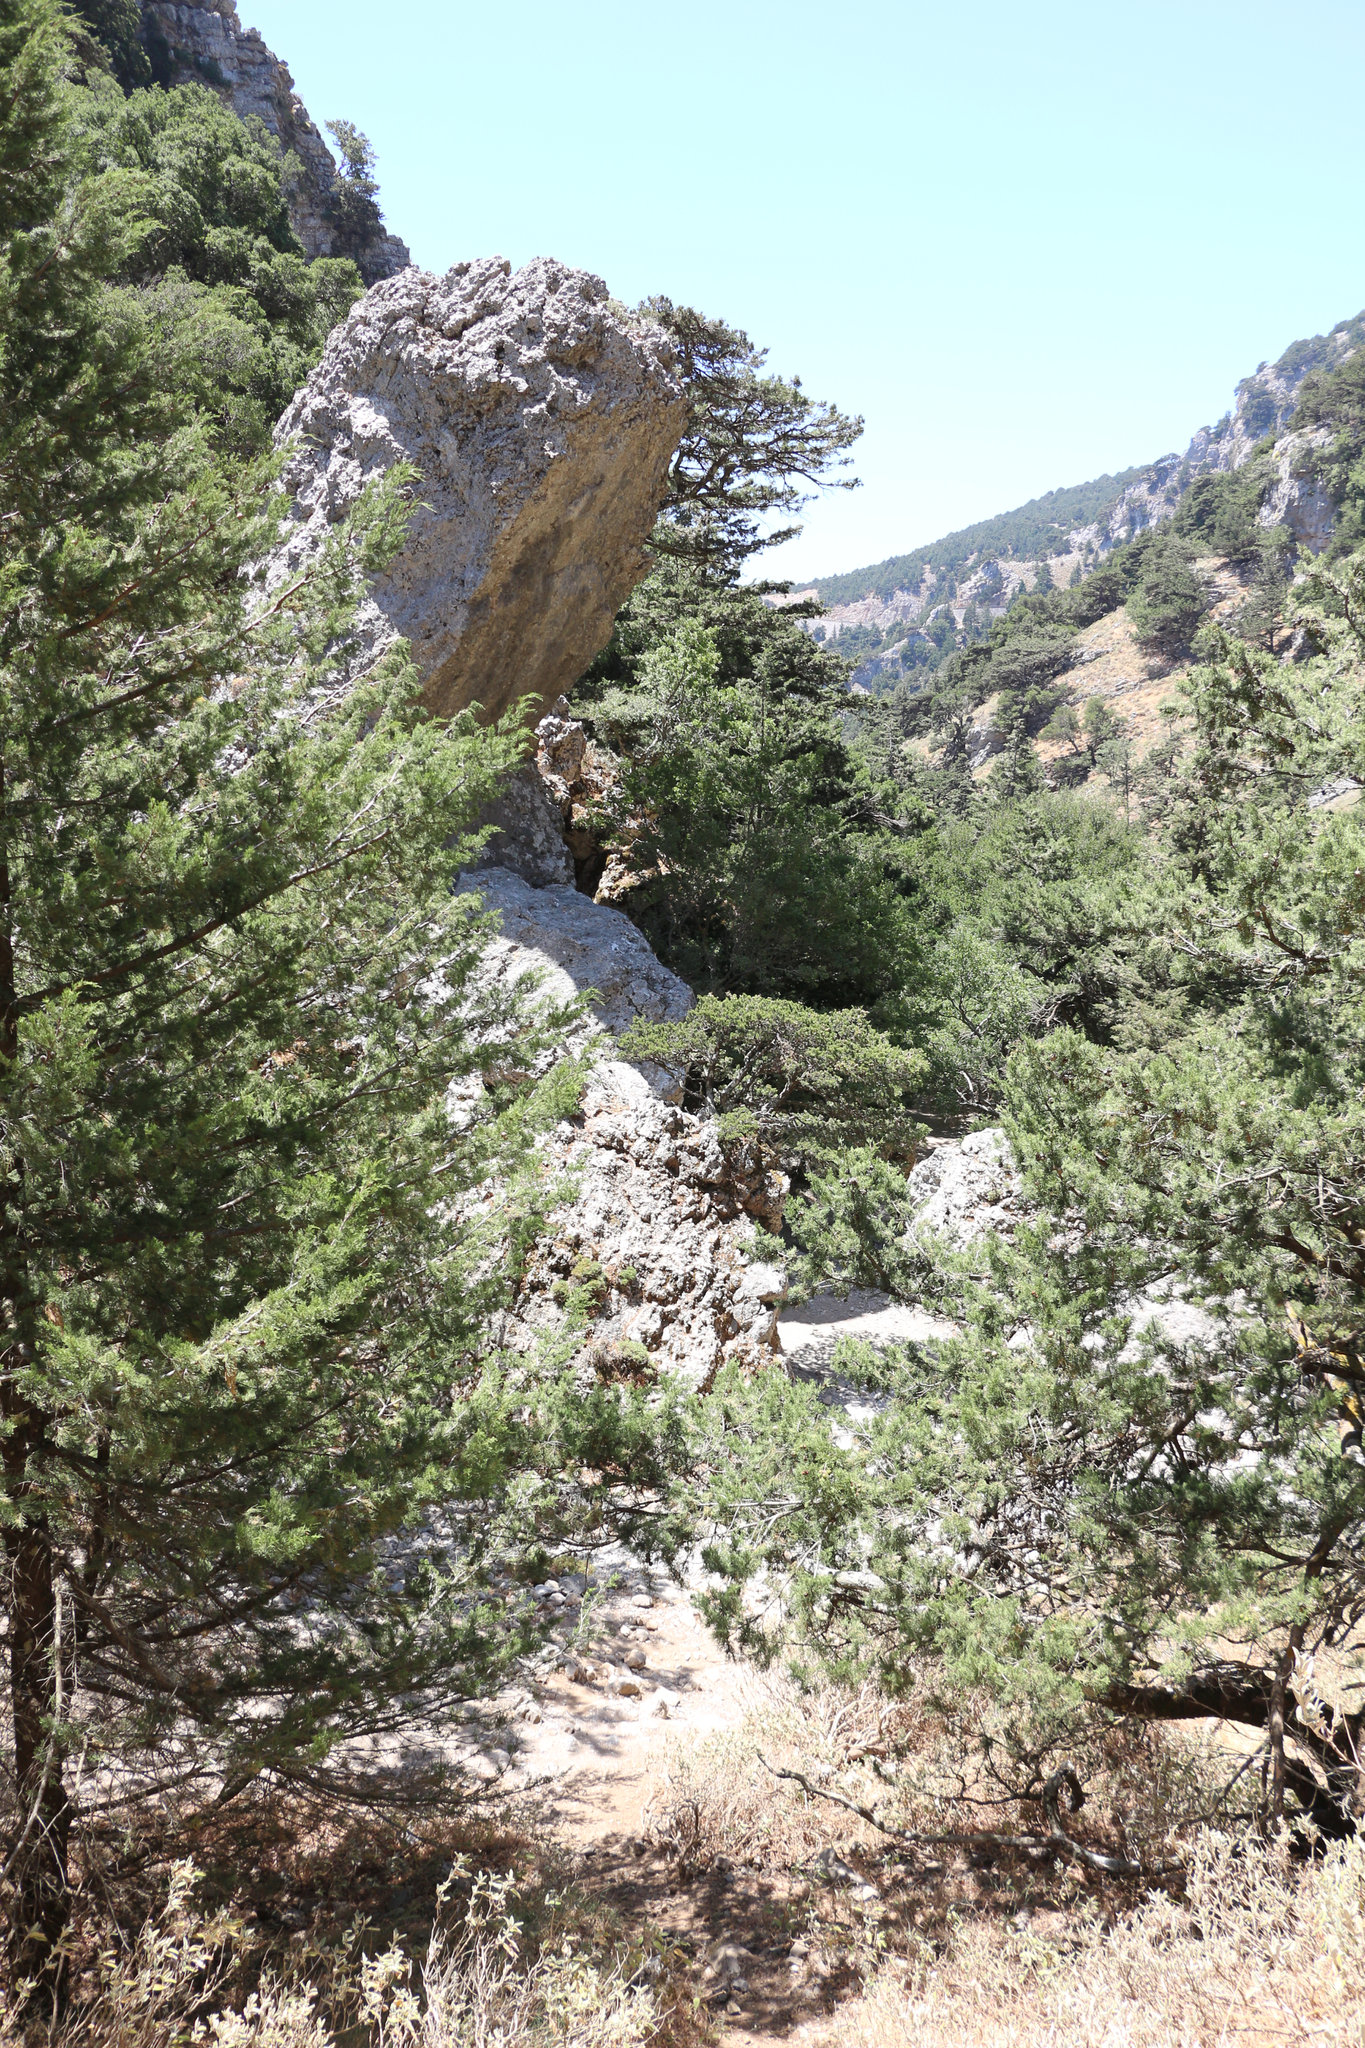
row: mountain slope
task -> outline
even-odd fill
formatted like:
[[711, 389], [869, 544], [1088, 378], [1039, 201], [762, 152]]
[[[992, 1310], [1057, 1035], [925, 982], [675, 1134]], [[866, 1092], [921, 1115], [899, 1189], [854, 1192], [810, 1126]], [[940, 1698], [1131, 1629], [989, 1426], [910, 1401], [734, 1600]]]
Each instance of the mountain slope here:
[[[1240, 469], [1266, 440], [1287, 427], [1309, 374], [1337, 367], [1365, 340], [1365, 311], [1337, 325], [1327, 334], [1293, 342], [1273, 364], [1264, 364], [1238, 384], [1234, 406], [1219, 422], [1196, 433], [1183, 455], [1170, 454], [1142, 467], [1056, 491], [878, 564], [816, 580], [798, 593], [824, 603], [825, 615], [810, 625], [813, 634], [859, 662], [854, 684], [879, 691], [916, 674], [927, 674], [955, 647], [979, 640], [1022, 590], [1076, 583], [1090, 573], [1114, 548], [1172, 517], [1196, 476]], [[1285, 489], [1276, 496], [1276, 520], [1283, 520], [1292, 490], [1286, 463]]]
[[367, 286], [399, 271], [412, 261], [405, 242], [386, 231], [366, 165], [339, 165], [297, 93], [288, 67], [270, 50], [256, 28], [243, 29], [234, 0], [136, 0], [131, 8], [108, 4], [108, 0], [72, 0], [78, 21], [107, 53], [107, 63], [126, 90], [154, 83], [163, 87], [194, 83], [211, 89], [244, 121], [259, 120], [278, 142], [291, 167], [290, 209], [292, 224], [309, 258], [341, 256], [352, 258]]
[[926, 546], [875, 565], [819, 579], [811, 586], [825, 605], [833, 607], [872, 597], [887, 599], [920, 586], [925, 569], [950, 573], [985, 555], [1034, 558], [1059, 551], [1072, 529], [1105, 519], [1127, 487], [1145, 476], [1146, 470], [1137, 466], [1115, 476], [1106, 475], [1083, 484], [1054, 490], [1013, 509], [950, 534]]

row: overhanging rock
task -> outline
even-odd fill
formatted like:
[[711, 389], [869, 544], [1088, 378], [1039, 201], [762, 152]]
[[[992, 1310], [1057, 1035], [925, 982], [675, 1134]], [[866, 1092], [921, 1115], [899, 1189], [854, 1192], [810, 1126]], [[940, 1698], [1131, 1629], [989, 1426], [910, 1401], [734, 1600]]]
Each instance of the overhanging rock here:
[[367, 657], [401, 635], [409, 641], [431, 708], [443, 716], [476, 703], [492, 718], [528, 694], [537, 701], [535, 715], [571, 686], [608, 638], [616, 611], [648, 567], [644, 546], [664, 494], [666, 469], [683, 427], [687, 404], [665, 334], [612, 302], [601, 279], [543, 258], [513, 274], [504, 260], [459, 263], [442, 278], [412, 268], [372, 288], [332, 335], [323, 358], [278, 424], [276, 441], [301, 443], [284, 471], [292, 525], [269, 567], [272, 582], [316, 554], [370, 479], [406, 459], [420, 471], [408, 541], [391, 568], [374, 582], [359, 621]]

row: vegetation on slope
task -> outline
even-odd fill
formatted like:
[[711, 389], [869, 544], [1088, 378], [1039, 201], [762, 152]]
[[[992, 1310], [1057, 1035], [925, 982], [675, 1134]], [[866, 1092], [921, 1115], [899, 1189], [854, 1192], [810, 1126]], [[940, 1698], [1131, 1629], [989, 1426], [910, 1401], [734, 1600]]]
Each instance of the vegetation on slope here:
[[921, 548], [865, 568], [816, 579], [812, 586], [822, 605], [838, 605], [869, 596], [885, 598], [917, 588], [926, 568], [956, 578], [975, 560], [1010, 558], [1028, 560], [1063, 551], [1068, 534], [1077, 528], [1102, 520], [1116, 503], [1125, 487], [1144, 473], [1136, 468], [1049, 492], [1009, 512], [980, 521]]
[[[810, 1385], [730, 1375], [703, 1401], [626, 1385], [583, 1393], [554, 1346], [528, 1364], [498, 1354], [494, 1318], [545, 1203], [534, 1138], [578, 1099], [572, 1067], [529, 1083], [530, 1027], [470, 1012], [482, 931], [448, 886], [473, 814], [517, 750], [511, 735], [425, 719], [402, 657], [322, 712], [357, 594], [340, 548], [274, 612], [249, 620], [250, 568], [267, 541], [272, 414], [358, 286], [349, 264], [306, 265], [289, 228], [279, 152], [204, 93], [74, 82], [48, 0], [0, 0], [0, 316], [5, 557], [0, 612], [0, 1508], [6, 1552], [11, 1970], [61, 2004], [76, 1763], [228, 1804], [263, 1775], [338, 1798], [355, 1788], [344, 1745], [484, 1684], [532, 1639], [499, 1596], [564, 1536], [648, 1523], [651, 1543], [706, 1536], [714, 1621], [731, 1640], [910, 1694], [927, 1671], [947, 1712], [981, 1700], [999, 1796], [1035, 1806], [1057, 1765], [1142, 1722], [1234, 1720], [1263, 1747], [1262, 1823], [1346, 1836], [1357, 1827], [1362, 1709], [1322, 1704], [1313, 1658], [1358, 1654], [1365, 1306], [1360, 934], [1365, 730], [1365, 551], [1354, 546], [1362, 409], [1355, 359], [1307, 381], [1297, 423], [1332, 430], [1322, 457], [1341, 512], [1341, 558], [1303, 564], [1258, 519], [1266, 467], [1199, 480], [1168, 528], [1139, 537], [1073, 590], [1036, 589], [917, 692], [851, 703], [846, 667], [740, 577], [763, 519], [840, 475], [857, 424], [783, 379], [726, 323], [656, 303], [687, 348], [694, 407], [646, 579], [576, 697], [614, 771], [599, 830], [635, 868], [624, 906], [703, 997], [689, 1018], [637, 1037], [719, 1121], [718, 1137], [791, 1175], [784, 1250], [807, 1285], [869, 1281], [953, 1316], [959, 1338], [839, 1361], [871, 1397], [838, 1436]], [[1015, 1235], [962, 1249], [909, 1240], [906, 1171], [925, 1125], [956, 1131], [1004, 1118], [1028, 1203]], [[1152, 658], [1185, 671], [1181, 728], [1140, 757], [1112, 705], [1076, 702], [1076, 639], [1118, 612]], [[376, 566], [401, 534], [403, 477], [366, 502], [350, 536]], [[1210, 619], [1209, 558], [1240, 579], [1241, 609]], [[1001, 750], [987, 775], [972, 768], [972, 734], [987, 703]], [[478, 1113], [452, 1127], [445, 1088], [479, 1073]], [[745, 1603], [758, 1575], [782, 1602]]]
[[[1105, 519], [1129, 484], [1140, 481], [1149, 471], [1139, 467], [1047, 493], [1014, 510], [974, 524], [921, 548], [870, 566], [816, 579], [812, 587], [822, 605], [835, 606], [916, 589], [925, 570], [940, 572], [947, 593], [970, 563], [1004, 560], [1040, 561], [1059, 551], [1071, 531]], [[1337, 324], [1328, 334], [1294, 341], [1276, 361], [1243, 380], [1238, 389], [1238, 410], [1243, 429], [1254, 441], [1291, 427], [1315, 424], [1317, 407], [1332, 392], [1360, 379], [1359, 359], [1349, 374], [1339, 360], [1342, 349], [1358, 350], [1365, 337], [1365, 313]], [[1213, 430], [1215, 437], [1227, 431], [1229, 415]], [[1298, 403], [1283, 394], [1301, 389]]]
[[[949, 1313], [964, 1333], [956, 1342], [841, 1361], [878, 1396], [845, 1444], [808, 1385], [725, 1377], [698, 1419], [717, 1625], [752, 1652], [815, 1655], [848, 1679], [871, 1671], [893, 1693], [930, 1662], [947, 1697], [983, 1687], [1007, 1719], [995, 1756], [1002, 1784], [1029, 1798], [1067, 1747], [1118, 1721], [1231, 1719], [1265, 1742], [1265, 1810], [1340, 1836], [1355, 1827], [1361, 1711], [1314, 1705], [1312, 1657], [1356, 1645], [1365, 1283], [1355, 1252], [1363, 1068], [1354, 990], [1361, 812], [1310, 810], [1310, 797], [1365, 782], [1365, 554], [1316, 565], [1291, 590], [1288, 534], [1259, 524], [1267, 462], [1200, 479], [1171, 523], [1120, 548], [1086, 584], [1022, 596], [979, 645], [953, 653], [928, 689], [823, 712], [826, 783], [786, 784], [775, 767], [807, 744], [814, 696], [795, 682], [821, 662], [734, 581], [645, 587], [625, 613], [611, 660], [622, 681], [583, 693], [598, 734], [619, 747], [628, 806], [653, 816], [636, 912], [663, 952], [715, 992], [707, 1022], [653, 1030], [652, 1056], [706, 1067], [698, 1034], [723, 1029], [731, 1069], [758, 1055], [762, 1022], [740, 1006], [764, 981], [818, 1008], [860, 1002], [887, 1045], [918, 1055], [904, 1107], [929, 1119], [1004, 1116], [1033, 1213], [1011, 1239], [964, 1253], [908, 1241], [904, 1166], [877, 1136], [828, 1154], [796, 1134], [773, 1147], [795, 1179], [783, 1232], [805, 1278], [876, 1284]], [[1140, 649], [1184, 674], [1182, 727], [1138, 757], [1115, 708], [1074, 703], [1076, 636], [1120, 609]], [[1358, 377], [1350, 361], [1305, 398], [1350, 436]], [[869, 929], [844, 893], [855, 857], [863, 883], [892, 891], [899, 920]], [[967, 759], [973, 719], [988, 701], [1001, 752], [984, 780]], [[724, 673], [706, 616], [754, 622], [744, 655]], [[792, 805], [783, 859], [751, 858], [751, 832]], [[763, 951], [788, 915], [802, 934], [799, 975]], [[1210, 620], [1210, 558], [1244, 600]], [[755, 1577], [784, 1589], [780, 1608], [746, 1600]], [[726, 781], [763, 733], [759, 773]]]

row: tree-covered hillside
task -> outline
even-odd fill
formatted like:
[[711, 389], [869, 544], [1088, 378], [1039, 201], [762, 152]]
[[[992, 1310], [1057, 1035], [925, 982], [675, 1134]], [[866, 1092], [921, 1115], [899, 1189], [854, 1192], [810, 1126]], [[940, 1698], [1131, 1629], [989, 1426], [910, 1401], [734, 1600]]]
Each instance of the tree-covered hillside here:
[[836, 606], [870, 596], [889, 598], [899, 591], [918, 590], [926, 569], [956, 575], [978, 559], [1008, 557], [1032, 561], [1045, 555], [1062, 552], [1070, 531], [1102, 520], [1117, 503], [1125, 487], [1143, 473], [1137, 468], [1049, 492], [1007, 513], [983, 520], [909, 553], [894, 556], [871, 567], [815, 579], [810, 587], [824, 606]]
[[[768, 1147], [792, 1178], [778, 1249], [808, 1286], [866, 1285], [951, 1317], [957, 1339], [839, 1356], [842, 1385], [865, 1391], [844, 1435], [829, 1430], [827, 1389], [726, 1373], [699, 1419], [698, 1466], [682, 1489], [708, 1538], [711, 1617], [733, 1643], [902, 1690], [930, 1683], [943, 1711], [979, 1711], [998, 1795], [1036, 1801], [1047, 1773], [1121, 1728], [1226, 1718], [1266, 1742], [1261, 1822], [1349, 1835], [1360, 1798], [1358, 1702], [1322, 1716], [1303, 1676], [1326, 1647], [1360, 1671], [1357, 1543], [1365, 1518], [1359, 1447], [1365, 1283], [1353, 1245], [1362, 1076], [1354, 988], [1365, 762], [1359, 551], [1317, 558], [1261, 516], [1278, 464], [1269, 446], [1240, 467], [1194, 477], [1170, 520], [1123, 543], [1074, 587], [1027, 591], [923, 684], [840, 705], [839, 662], [751, 585], [663, 568], [638, 592], [577, 702], [618, 775], [600, 823], [637, 872], [616, 898], [709, 998], [697, 1017], [641, 1036], [653, 1059], [680, 1064], [734, 1145]], [[914, 1236], [905, 1169], [915, 1126], [956, 1132], [1000, 1119], [1017, 1158], [1023, 1219], [1008, 1237], [963, 1245]], [[1359, 378], [1354, 355], [1304, 385], [1299, 421], [1326, 428], [1347, 516], [1354, 504]], [[868, 1131], [829, 1145], [819, 1122], [775, 1124], [782, 1092], [859, 1107]], [[1132, 716], [1145, 676], [1168, 701], [1153, 731]], [[1129, 665], [1119, 689], [1098, 695], [1088, 681], [1118, 648]]]
[[[1117, 545], [1172, 518], [1196, 478], [1242, 468], [1269, 438], [1314, 423], [1302, 401], [1315, 389], [1333, 385], [1365, 337], [1364, 313], [1338, 323], [1328, 334], [1299, 340], [1238, 384], [1234, 409], [1215, 425], [1197, 432], [1181, 460], [1173, 457], [1046, 495], [917, 550], [869, 567], [818, 579], [809, 587], [830, 616], [810, 629], [855, 662], [858, 682], [881, 695], [905, 677], [923, 681], [954, 648], [975, 643], [1022, 591], [1089, 576]], [[1320, 475], [1339, 507], [1349, 491], [1350, 450], [1344, 447], [1333, 457], [1295, 458], [1298, 473]]]

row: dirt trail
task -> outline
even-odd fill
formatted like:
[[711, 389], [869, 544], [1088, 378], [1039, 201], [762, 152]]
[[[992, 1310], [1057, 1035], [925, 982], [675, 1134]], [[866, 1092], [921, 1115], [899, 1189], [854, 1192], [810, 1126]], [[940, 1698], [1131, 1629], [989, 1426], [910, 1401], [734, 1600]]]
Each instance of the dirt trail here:
[[512, 1728], [516, 1756], [501, 1782], [505, 1791], [536, 1790], [561, 1839], [581, 1850], [624, 1832], [639, 1832], [652, 1777], [668, 1747], [740, 1724], [752, 1689], [744, 1667], [725, 1656], [701, 1621], [687, 1592], [617, 1553], [597, 1563], [589, 1588], [590, 1618], [585, 1622], [571, 1594], [559, 1636], [565, 1641], [562, 1668], [552, 1669], [519, 1696]]
[[[792, 1948], [799, 1886], [756, 1870], [710, 1864], [702, 1875], [682, 1871], [651, 1834], [648, 1810], [666, 1775], [671, 1757], [762, 1712], [766, 1694], [761, 1678], [722, 1651], [696, 1611], [692, 1592], [618, 1548], [537, 1588], [547, 1618], [553, 1611], [552, 1647], [532, 1679], [469, 1713], [462, 1758], [503, 1795], [518, 1794], [522, 1811], [570, 1852], [579, 1880], [631, 1919], [644, 1921], [691, 1956], [724, 2042], [751, 2048], [799, 2042], [803, 2025], [828, 2014], [835, 1985], [806, 1979]], [[846, 1334], [883, 1342], [941, 1333], [917, 1312], [889, 1307], [884, 1296], [861, 1293], [785, 1311], [778, 1324], [781, 1348], [798, 1377], [825, 1377], [835, 1340]], [[831, 1400], [842, 1397], [831, 1378]]]

